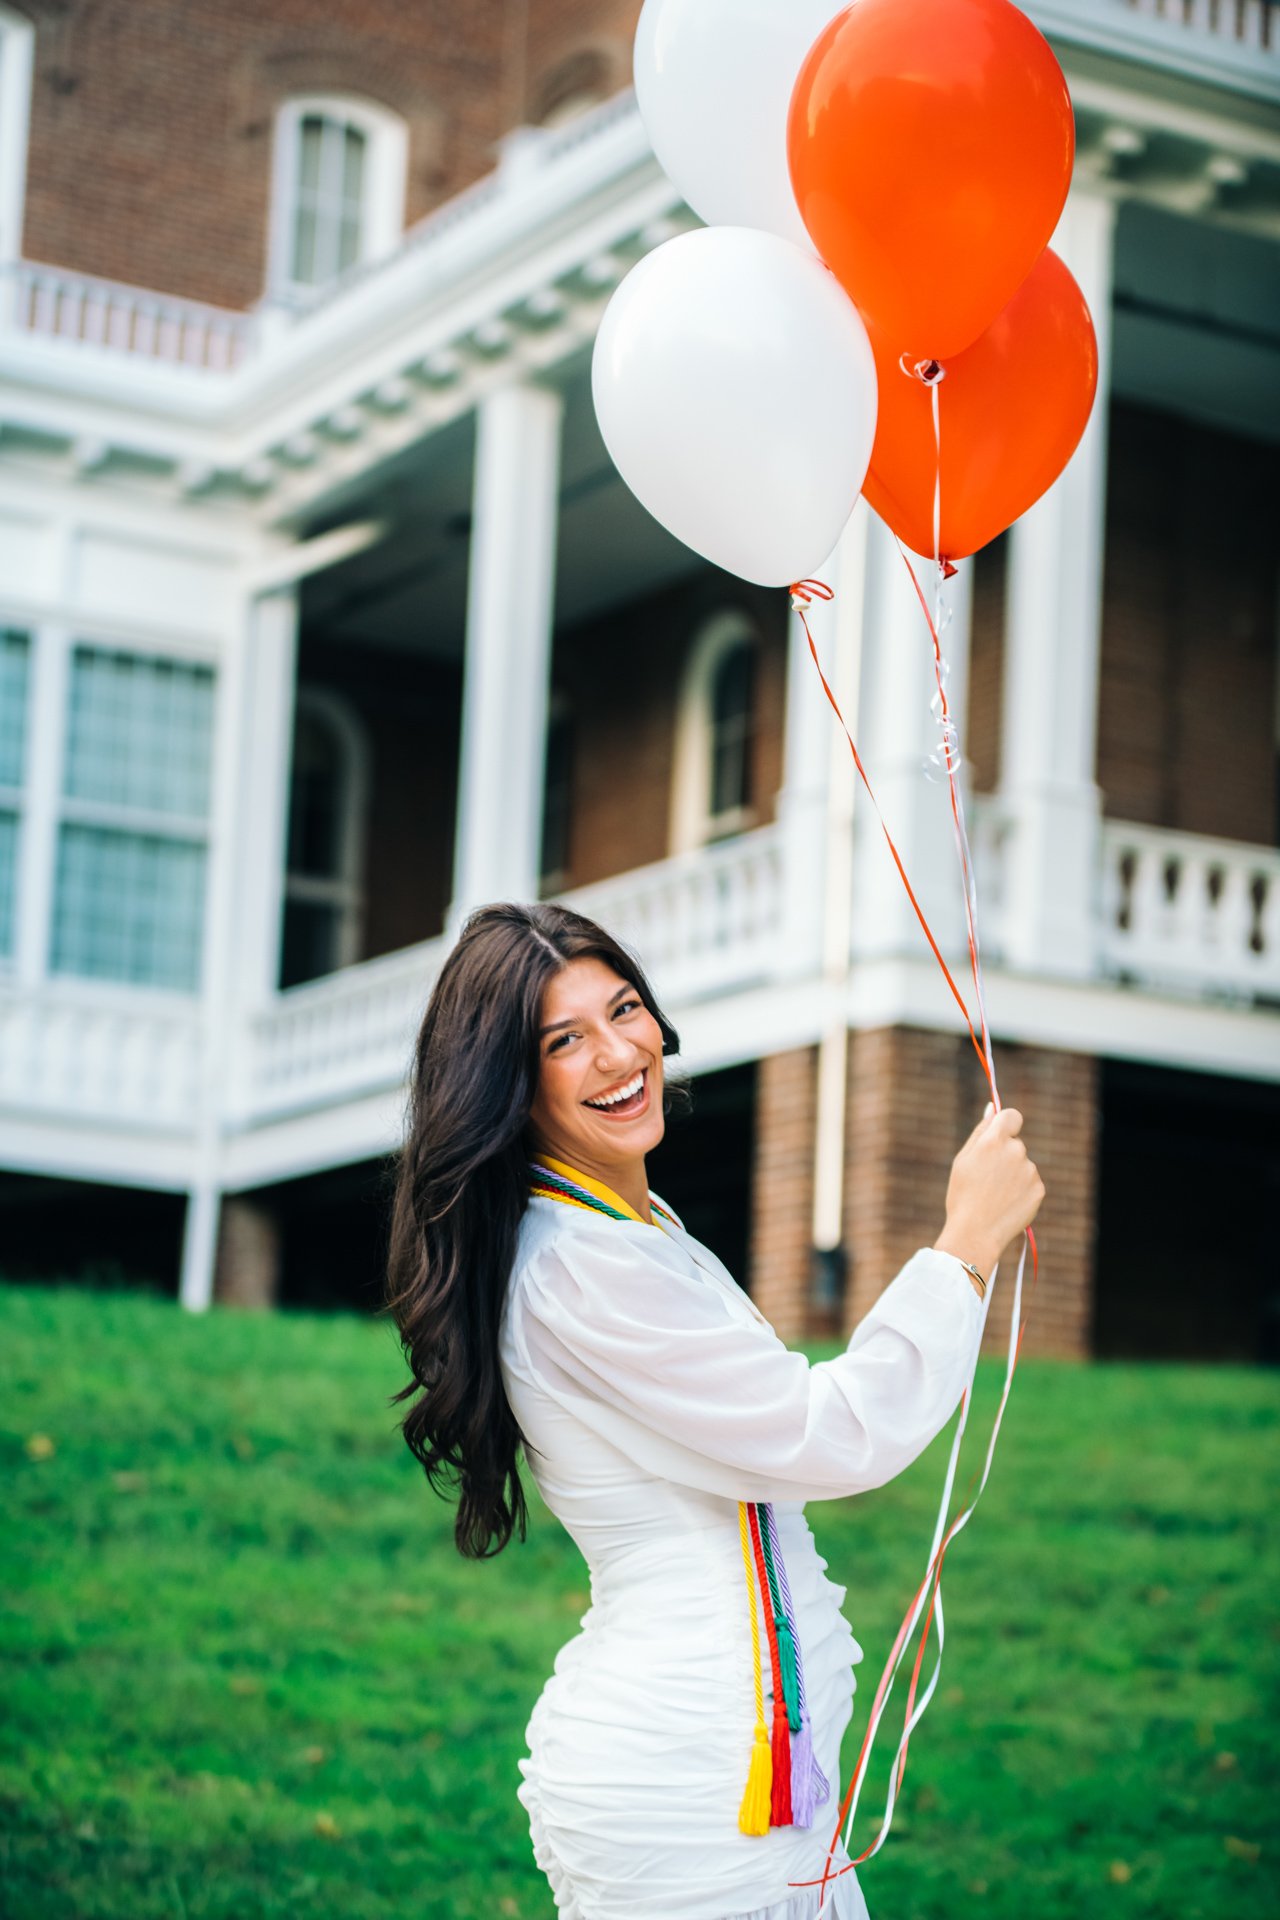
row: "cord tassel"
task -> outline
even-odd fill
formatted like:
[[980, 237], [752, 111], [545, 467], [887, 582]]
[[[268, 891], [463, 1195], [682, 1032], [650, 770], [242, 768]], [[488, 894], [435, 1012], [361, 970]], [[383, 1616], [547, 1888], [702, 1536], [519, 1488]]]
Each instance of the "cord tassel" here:
[[791, 1790], [793, 1825], [806, 1829], [812, 1826], [818, 1808], [829, 1796], [829, 1786], [813, 1754], [811, 1727], [806, 1718], [791, 1744]]
[[761, 1836], [769, 1832], [772, 1788], [772, 1758], [769, 1738], [764, 1724], [761, 1720], [756, 1727], [747, 1782], [739, 1813], [739, 1829], [748, 1836]]
[[772, 1793], [772, 1752], [764, 1715], [763, 1677], [752, 1548], [747, 1503], [738, 1504], [739, 1533], [747, 1591], [751, 1634], [755, 1727], [748, 1777], [739, 1812], [739, 1828], [744, 1834], [757, 1837], [768, 1834]]

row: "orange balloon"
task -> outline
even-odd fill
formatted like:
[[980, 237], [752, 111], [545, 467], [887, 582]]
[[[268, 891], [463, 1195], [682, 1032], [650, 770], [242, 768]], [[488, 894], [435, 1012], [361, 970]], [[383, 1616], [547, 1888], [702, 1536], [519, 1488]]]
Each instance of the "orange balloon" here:
[[[1020, 517], [1048, 488], [1069, 460], [1086, 426], [1097, 390], [1098, 364], [1096, 337], [1086, 301], [1066, 266], [1047, 249], [996, 321], [967, 351], [946, 362], [937, 388], [941, 439], [940, 556], [953, 561], [975, 552]], [[863, 493], [873, 508], [913, 552], [930, 559], [934, 553], [933, 515], [937, 460], [930, 389], [914, 371], [904, 371], [899, 355], [873, 330], [879, 389], [877, 431]]]
[[1052, 236], [1071, 179], [1075, 124], [1065, 78], [1045, 38], [1009, 0], [859, 0], [821, 33], [802, 66], [792, 97], [788, 137], [790, 173], [798, 207], [817, 249], [869, 322], [887, 333], [897, 352], [942, 359], [968, 348], [1008, 302]]

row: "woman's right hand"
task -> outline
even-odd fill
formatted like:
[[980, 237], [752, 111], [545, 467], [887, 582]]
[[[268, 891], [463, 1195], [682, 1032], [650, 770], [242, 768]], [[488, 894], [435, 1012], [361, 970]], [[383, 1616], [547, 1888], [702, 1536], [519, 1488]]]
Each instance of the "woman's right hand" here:
[[1006, 1108], [996, 1115], [990, 1106], [953, 1161], [946, 1197], [946, 1225], [934, 1248], [973, 1263], [987, 1279], [1005, 1247], [1033, 1221], [1045, 1196], [1045, 1187], [1020, 1135], [1024, 1116], [1014, 1108]]

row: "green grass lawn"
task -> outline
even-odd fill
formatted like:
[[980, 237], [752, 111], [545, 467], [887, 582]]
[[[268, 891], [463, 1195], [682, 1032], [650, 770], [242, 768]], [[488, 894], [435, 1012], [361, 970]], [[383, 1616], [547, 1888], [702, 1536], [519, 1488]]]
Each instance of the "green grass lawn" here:
[[[582, 1561], [548, 1516], [537, 1510], [528, 1543], [482, 1565], [453, 1553], [448, 1518], [402, 1444], [387, 1397], [404, 1379], [392, 1327], [347, 1316], [187, 1314], [156, 1298], [122, 1292], [0, 1287], [0, 1912], [6, 1920], [232, 1920], [304, 1914], [311, 1920], [494, 1920], [552, 1914], [514, 1792], [526, 1718], [558, 1647], [575, 1629], [588, 1597]], [[1274, 1496], [1280, 1397], [1274, 1376], [1239, 1369], [1026, 1364], [1020, 1370], [991, 1484], [948, 1561], [947, 1662], [939, 1696], [915, 1739], [894, 1835], [861, 1875], [874, 1920], [1133, 1920], [1270, 1920], [1280, 1909], [1275, 1812], [1278, 1552], [1267, 1509]], [[844, 1764], [851, 1764], [882, 1658], [923, 1561], [946, 1442], [889, 1488], [855, 1502], [815, 1504], [809, 1515], [866, 1656]], [[874, 1765], [861, 1826], [870, 1835], [899, 1721]], [[984, 1363], [975, 1422], [985, 1434], [1000, 1373]]]

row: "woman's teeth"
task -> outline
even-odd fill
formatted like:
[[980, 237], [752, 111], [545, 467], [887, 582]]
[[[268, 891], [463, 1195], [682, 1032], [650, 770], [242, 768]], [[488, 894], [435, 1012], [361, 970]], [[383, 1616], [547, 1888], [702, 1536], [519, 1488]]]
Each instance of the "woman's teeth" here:
[[644, 1074], [643, 1069], [632, 1081], [611, 1093], [584, 1102], [588, 1105], [599, 1110], [607, 1110], [633, 1099], [642, 1092], [644, 1081]]

